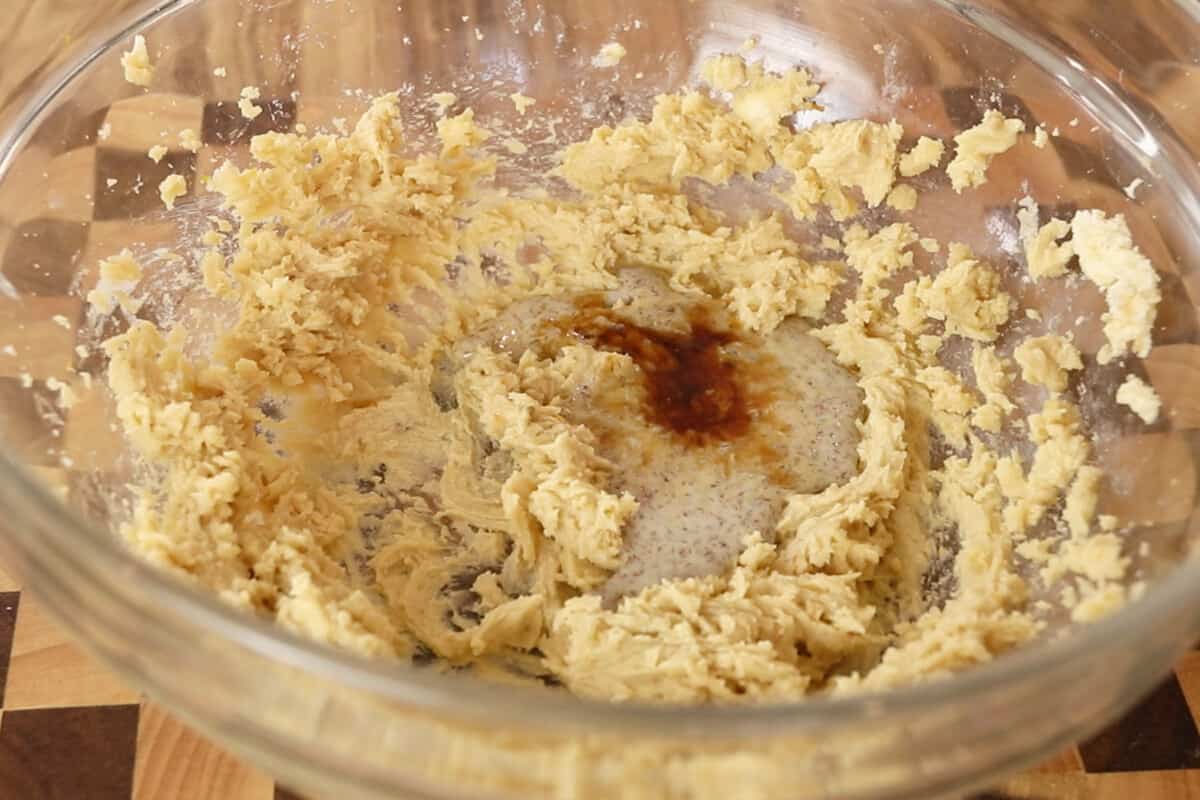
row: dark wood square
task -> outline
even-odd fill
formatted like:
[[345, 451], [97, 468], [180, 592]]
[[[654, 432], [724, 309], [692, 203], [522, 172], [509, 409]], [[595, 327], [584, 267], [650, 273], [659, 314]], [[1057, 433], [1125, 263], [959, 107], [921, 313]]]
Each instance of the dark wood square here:
[[46, 387], [44, 381], [36, 380], [27, 388], [19, 378], [0, 375], [0, 407], [6, 411], [0, 418], [0, 443], [27, 464], [41, 466], [54, 464], [57, 460], [57, 453], [61, 447], [61, 437], [53, 435], [55, 430], [61, 431], [66, 418], [65, 411], [60, 407], [58, 393]]
[[85, 222], [47, 218], [39, 218], [27, 221], [18, 226], [9, 245], [3, 255], [2, 271], [19, 293], [45, 296], [65, 296], [77, 272], [78, 260], [87, 241], [90, 224]]
[[1053, 138], [1051, 144], [1059, 155], [1070, 179], [1085, 178], [1096, 182], [1111, 184], [1112, 182], [1108, 174], [1108, 166], [1102, 152], [1096, 148], [1073, 140], [1064, 135]]
[[1155, 347], [1169, 344], [1192, 343], [1200, 340], [1200, 324], [1198, 324], [1196, 308], [1193, 304], [1187, 289], [1179, 275], [1172, 273], [1159, 273], [1162, 298], [1158, 306], [1153, 336], [1153, 343]]
[[1025, 103], [1020, 97], [1006, 92], [997, 94], [992, 91], [970, 86], [947, 87], [942, 90], [942, 98], [947, 116], [956, 128], [967, 129], [978, 124], [987, 110], [996, 109], [1009, 118], [1019, 118], [1025, 123], [1027, 132], [1032, 132], [1039, 122]]
[[[96, 155], [94, 197], [94, 219], [101, 221], [138, 218], [151, 213], [165, 211], [159, 192], [159, 184], [171, 174], [178, 174], [187, 179], [189, 194], [196, 191], [196, 155], [185, 151], [170, 151], [158, 164], [150, 159], [146, 152], [100, 147]], [[113, 178], [118, 182], [110, 188], [106, 182]]]
[[34, 800], [129, 800], [132, 792], [139, 708], [135, 705], [126, 705], [6, 711], [0, 721], [0, 797]]
[[0, 592], [0, 707], [2, 707], [4, 694], [16, 620], [19, 604], [20, 592]]
[[91, 112], [85, 111], [73, 102], [66, 102], [52, 111], [37, 129], [35, 139], [38, 144], [46, 147], [49, 153], [54, 155], [81, 147], [96, 144], [99, 130], [103, 123], [108, 112], [107, 106]]
[[207, 102], [204, 109], [202, 134], [203, 143], [211, 145], [231, 145], [247, 143], [255, 136], [269, 132], [285, 132], [293, 129], [297, 116], [296, 103], [291, 100], [262, 98], [254, 103], [262, 108], [262, 113], [252, 120], [246, 119], [242, 114], [236, 101]]
[[1080, 745], [1079, 750], [1087, 772], [1092, 773], [1195, 769], [1200, 768], [1200, 736], [1177, 677], [1173, 674], [1137, 706], [1099, 735]]

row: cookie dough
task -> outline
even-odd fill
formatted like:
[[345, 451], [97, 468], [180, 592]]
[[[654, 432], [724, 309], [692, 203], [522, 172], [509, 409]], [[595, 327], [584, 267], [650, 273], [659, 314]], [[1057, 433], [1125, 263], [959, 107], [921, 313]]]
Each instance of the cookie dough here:
[[168, 210], [173, 209], [177, 200], [181, 197], [185, 196], [187, 192], [187, 184], [186, 180], [183, 176], [176, 174], [171, 174], [162, 181], [159, 186], [160, 199]]
[[955, 137], [956, 153], [946, 170], [955, 191], [961, 193], [964, 189], [981, 185], [986, 179], [986, 171], [992, 159], [1016, 145], [1019, 134], [1025, 130], [1025, 123], [1019, 119], [1008, 119], [1000, 112], [994, 109], [986, 112], [980, 123]]
[[148, 87], [152, 84], [155, 74], [155, 68], [150, 59], [145, 38], [141, 35], [136, 35], [131, 50], [122, 54], [121, 63], [125, 80], [129, 83], [137, 86]]
[[1039, 228], [1039, 216], [1037, 204], [1028, 196], [1021, 201], [1017, 214], [1021, 239], [1029, 275], [1035, 279], [1060, 277], [1066, 273], [1068, 264], [1074, 255], [1074, 248], [1070, 241], [1061, 242], [1071, 231], [1071, 226], [1066, 220], [1052, 219]]
[[592, 58], [592, 66], [599, 68], [608, 68], [615, 67], [626, 55], [626, 48], [619, 43], [615, 42], [610, 42], [601, 47], [597, 55]]
[[246, 86], [241, 89], [238, 105], [239, 111], [242, 117], [248, 120], [254, 120], [262, 113], [263, 108], [255, 102], [261, 98], [261, 91], [258, 87], [252, 86]]
[[179, 142], [181, 147], [185, 150], [192, 153], [198, 153], [202, 145], [202, 140], [196, 130], [191, 128], [183, 129], [179, 134]]
[[907, 177], [917, 176], [936, 166], [941, 160], [944, 150], [944, 144], [939, 140], [928, 137], [922, 135], [913, 147], [901, 157], [898, 167], [900, 175]]
[[1107, 344], [1097, 356], [1100, 363], [1105, 364], [1128, 353], [1144, 358], [1149, 354], [1154, 321], [1161, 296], [1158, 276], [1152, 264], [1134, 245], [1127, 223], [1121, 215], [1109, 216], [1098, 210], [1082, 210], [1075, 213], [1071, 222], [1072, 242], [1082, 274], [1104, 292], [1108, 308], [1104, 316], [1104, 328]]
[[1014, 358], [1021, 368], [1022, 379], [1029, 383], [1041, 385], [1053, 392], [1060, 393], [1067, 389], [1069, 371], [1083, 369], [1083, 363], [1079, 351], [1067, 337], [1050, 334], [1044, 336], [1030, 338], [1021, 343], [1014, 351]]
[[[1036, 589], [1069, 593], [1081, 619], [1098, 616], [1124, 599], [1126, 567], [1114, 532], [1093, 532], [1102, 477], [1063, 377], [1079, 357], [1066, 340], [1030, 340], [1016, 349], [1023, 376], [1055, 391], [1030, 412], [1009, 396], [1016, 368], [997, 344], [1018, 308], [995, 269], [960, 242], [943, 246], [903, 220], [867, 227], [856, 212], [896, 201], [896, 175], [916, 175], [940, 161], [941, 143], [926, 138], [902, 156], [900, 124], [851, 120], [797, 129], [785, 123], [793, 112], [814, 107], [818, 88], [803, 69], [780, 74], [724, 55], [703, 68], [711, 89], [660, 96], [649, 118], [601, 128], [563, 150], [555, 173], [573, 193], [511, 192], [493, 183], [503, 145], [470, 110], [437, 120], [438, 149], [409, 156], [398, 97], [384, 96], [345, 135], [267, 133], [252, 140], [252, 167], [220, 166], [209, 183], [238, 225], [213, 227], [201, 262], [207, 314], [228, 322], [160, 328], [141, 320], [108, 342], [109, 380], [126, 435], [145, 463], [123, 534], [135, 551], [243, 608], [306, 636], [373, 657], [411, 659], [503, 680], [540, 681], [592, 698], [686, 703], [755, 701], [888, 688], [964, 669], [1033, 639], [1044, 625], [1031, 598]], [[1082, 271], [1109, 292], [1111, 353], [1148, 350], [1156, 287], [1120, 218], [1079, 211], [1071, 225]], [[957, 190], [984, 182], [988, 158], [1010, 146], [1022, 126], [994, 111], [962, 136], [949, 172]], [[757, 189], [773, 209], [734, 217], [697, 201], [688, 188], [770, 174]], [[126, 252], [108, 262], [94, 301], [112, 309], [141, 273]], [[812, 250], [788, 232], [825, 214], [847, 223]]]
[[1137, 375], [1130, 374], [1117, 390], [1115, 398], [1117, 402], [1127, 406], [1147, 424], [1152, 424], [1157, 421], [1161, 408], [1161, 401], [1154, 389]]

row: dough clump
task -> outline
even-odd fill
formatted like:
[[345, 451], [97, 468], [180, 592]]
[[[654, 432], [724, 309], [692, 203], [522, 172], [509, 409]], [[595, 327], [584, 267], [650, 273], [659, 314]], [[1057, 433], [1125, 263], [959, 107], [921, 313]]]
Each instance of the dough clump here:
[[1020, 228], [1020, 235], [1029, 275], [1035, 279], [1060, 277], [1067, 272], [1068, 263], [1074, 255], [1074, 248], [1070, 241], [1059, 242], [1071, 233], [1071, 225], [1066, 220], [1052, 219], [1039, 228], [1038, 207], [1030, 197], [1022, 198], [1017, 214]]
[[187, 193], [187, 185], [186, 180], [183, 176], [176, 174], [171, 174], [161, 182], [159, 187], [160, 197], [164, 205], [168, 210], [174, 208], [176, 201]]
[[1116, 395], [1116, 401], [1130, 408], [1147, 424], [1152, 424], [1156, 422], [1159, 416], [1161, 408], [1161, 401], [1154, 389], [1137, 375], [1130, 374], [1118, 389]]
[[902, 156], [899, 163], [899, 173], [905, 177], [911, 177], [919, 175], [936, 166], [941, 160], [944, 150], [944, 144], [939, 140], [928, 137], [922, 135], [912, 149]]
[[1075, 213], [1071, 223], [1073, 248], [1078, 256], [1081, 273], [1104, 292], [1108, 307], [1104, 317], [1104, 332], [1108, 341], [1097, 356], [1102, 365], [1129, 352], [1143, 359], [1149, 354], [1154, 321], [1161, 296], [1158, 276], [1152, 264], [1135, 246], [1125, 219], [1119, 215], [1110, 217], [1100, 210], [1082, 210]]
[[145, 37], [139, 34], [135, 36], [132, 49], [122, 54], [121, 63], [125, 80], [131, 84], [143, 87], [149, 87], [153, 82], [155, 74], [155, 68], [151, 62]]
[[1083, 369], [1083, 364], [1079, 351], [1067, 338], [1051, 334], [1028, 339], [1018, 346], [1014, 352], [1014, 358], [1021, 367], [1023, 379], [1030, 383], [1041, 385], [1056, 393], [1062, 393], [1067, 387], [1069, 371]]
[[255, 102], [261, 98], [261, 91], [258, 87], [250, 86], [245, 86], [241, 91], [238, 103], [238, 107], [242, 117], [248, 120], [255, 120], [263, 111], [262, 107]]
[[615, 67], [625, 56], [627, 51], [625, 47], [619, 43], [615, 42], [611, 42], [602, 46], [597, 54], [592, 61], [593, 66], [599, 68], [608, 68]]
[[1021, 119], [1008, 119], [999, 111], [993, 109], [986, 112], [980, 123], [955, 137], [956, 154], [946, 170], [955, 191], [961, 193], [963, 189], [979, 186], [986, 181], [986, 171], [991, 161], [995, 156], [1005, 152], [1015, 145], [1019, 135], [1026, 127]]

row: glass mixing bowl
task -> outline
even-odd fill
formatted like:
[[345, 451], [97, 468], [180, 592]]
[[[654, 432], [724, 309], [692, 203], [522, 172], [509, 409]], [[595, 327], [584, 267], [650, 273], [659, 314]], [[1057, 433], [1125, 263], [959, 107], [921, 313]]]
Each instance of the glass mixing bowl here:
[[[862, 0], [793, 3], [768, 0], [622, 0], [610, 3], [438, 0], [161, 0], [152, 4], [59, 2], [52, 17], [17, 19], [6, 52], [0, 164], [0, 460], [1, 554], [66, 628], [126, 679], [214, 738], [303, 792], [329, 797], [744, 797], [938, 797], [980, 787], [1094, 731], [1145, 693], [1200, 630], [1200, 565], [1188, 557], [1200, 518], [1195, 513], [1200, 384], [1199, 292], [1200, 10], [1188, 1]], [[193, 263], [172, 261], [157, 248], [188, 249], [214, 205], [195, 185], [226, 157], [245, 161], [249, 136], [261, 131], [325, 126], [356, 115], [374, 94], [399, 89], [404, 97], [450, 88], [482, 117], [510, 114], [509, 92], [535, 96], [539, 113], [563, 115], [562, 141], [647, 109], [654, 95], [686, 84], [706, 55], [736, 49], [751, 34], [771, 67], [807, 63], [825, 84], [826, 117], [898, 118], [911, 132], [947, 136], [973, 123], [989, 105], [1060, 131], [1049, 147], [994, 166], [987, 186], [961, 197], [932, 194], [922, 203], [930, 233], [965, 240], [998, 265], [1013, 261], [1014, 199], [1026, 190], [1043, 203], [1121, 211], [1161, 274], [1164, 292], [1151, 358], [1132, 367], [1151, 381], [1166, 403], [1163, 421], [1148, 429], [1105, 401], [1121, 375], [1090, 365], [1082, 405], [1113, 481], [1101, 509], [1121, 515], [1144, 591], [1124, 609], [1095, 625], [1063, 628], [1038, 643], [966, 673], [883, 694], [770, 706], [670, 708], [601, 704], [355, 659], [239, 614], [130, 556], [109, 532], [131, 464], [102, 381], [104, 364], [91, 345], [116, 331], [84, 304], [100, 259], [128, 246], [150, 265], [155, 297], [141, 315], [165, 323], [187, 294]], [[149, 94], [123, 82], [118, 59], [136, 31], [147, 34], [159, 76]], [[1077, 314], [1082, 348], [1094, 353], [1098, 309], [1080, 299], [1027, 292], [1021, 300], [1050, 314]], [[204, 133], [199, 154], [173, 150], [156, 166], [144, 152], [187, 127]], [[193, 192], [165, 214], [154, 187], [171, 171], [186, 174]], [[235, 108], [242, 85], [261, 86], [266, 112], [248, 124]], [[590, 69], [591, 55], [614, 39], [629, 50], [615, 70]], [[432, 109], [413, 104], [414, 127], [429, 125]], [[531, 148], [527, 170], [544, 169], [548, 153]], [[77, 396], [69, 408], [61, 404], [60, 380]]]

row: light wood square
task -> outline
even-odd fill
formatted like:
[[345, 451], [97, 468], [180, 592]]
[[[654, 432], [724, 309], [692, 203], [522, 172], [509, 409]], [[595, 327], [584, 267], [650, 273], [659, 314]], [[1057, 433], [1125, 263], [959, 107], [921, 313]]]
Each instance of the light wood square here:
[[270, 777], [246, 764], [210, 742], [154, 704], [147, 703], [142, 706], [139, 721], [133, 796], [133, 800], [156, 800], [169, 797], [175, 800], [272, 800], [274, 783]]
[[5, 696], [5, 707], [9, 709], [23, 708], [134, 704], [138, 702], [139, 696], [66, 636], [37, 600], [26, 591], [21, 598], [14, 635]]

